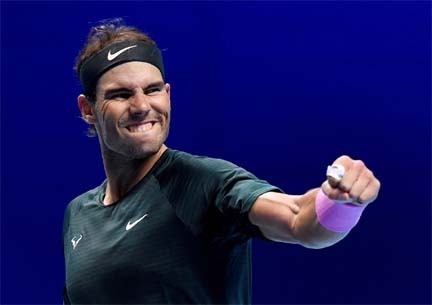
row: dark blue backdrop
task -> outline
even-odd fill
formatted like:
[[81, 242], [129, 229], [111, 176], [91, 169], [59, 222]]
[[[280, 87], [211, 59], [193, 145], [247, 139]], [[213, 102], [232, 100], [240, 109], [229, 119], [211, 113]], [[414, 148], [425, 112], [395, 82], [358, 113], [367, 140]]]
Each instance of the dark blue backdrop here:
[[156, 39], [164, 51], [167, 79], [171, 83], [173, 119], [168, 146], [193, 153], [219, 157], [235, 162], [290, 193], [301, 193], [322, 183], [326, 166], [341, 154], [363, 159], [382, 181], [380, 198], [366, 210], [360, 223], [344, 241], [330, 248], [319, 250], [308, 250], [298, 246], [254, 241], [254, 303], [431, 303], [431, 3], [410, 1], [358, 2], [88, 2], [1, 2], [1, 303], [59, 303], [64, 279], [61, 234], [63, 212], [70, 199], [99, 183], [104, 177], [97, 139], [85, 138], [86, 127], [79, 118], [76, 100], [81, 88], [71, 68], [91, 25], [98, 20], [121, 16], [130, 24], [140, 27]]

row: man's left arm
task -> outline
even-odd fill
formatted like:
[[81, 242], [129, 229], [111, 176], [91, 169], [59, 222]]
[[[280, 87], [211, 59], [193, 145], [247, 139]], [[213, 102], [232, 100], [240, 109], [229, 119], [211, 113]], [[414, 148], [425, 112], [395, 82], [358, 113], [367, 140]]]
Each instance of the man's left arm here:
[[302, 195], [291, 195], [273, 192], [266, 193], [258, 197], [249, 213], [249, 219], [254, 225], [258, 226], [266, 238], [276, 241], [299, 244], [309, 248], [322, 248], [332, 245], [344, 238], [355, 224], [366, 206], [376, 199], [380, 188], [380, 183], [362, 161], [354, 160], [347, 156], [341, 156], [332, 165], [342, 166], [346, 171], [340, 181], [330, 178], [322, 184], [321, 188], [313, 189]]

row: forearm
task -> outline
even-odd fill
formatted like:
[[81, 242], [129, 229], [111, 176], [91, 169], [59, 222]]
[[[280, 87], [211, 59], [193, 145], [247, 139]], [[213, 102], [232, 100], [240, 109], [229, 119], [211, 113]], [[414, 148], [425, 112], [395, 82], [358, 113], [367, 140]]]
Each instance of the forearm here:
[[[299, 244], [309, 248], [319, 249], [332, 245], [344, 238], [356, 222], [352, 222], [352, 214], [349, 209], [346, 215], [346, 207], [342, 207], [343, 203], [333, 203], [330, 199], [324, 198], [334, 205], [323, 206], [328, 209], [323, 212], [321, 208], [317, 214], [317, 204], [316, 200], [319, 189], [313, 189], [302, 195], [297, 196], [273, 192], [266, 193], [260, 196], [255, 203], [249, 215], [251, 222], [260, 228], [265, 237], [274, 241]], [[347, 209], [353, 208], [355, 209], [358, 207], [351, 207]], [[321, 201], [318, 205], [320, 208]], [[326, 196], [322, 194], [319, 196]]]
[[275, 241], [300, 244], [309, 248], [322, 248], [332, 245], [344, 238], [357, 223], [365, 207], [377, 198], [380, 187], [380, 183], [362, 161], [354, 160], [346, 156], [342, 156], [334, 162], [334, 167], [340, 166], [346, 170], [331, 186], [327, 180], [322, 184], [321, 189], [313, 189], [303, 195], [297, 196], [273, 192], [265, 193], [258, 198], [249, 213], [249, 218], [251, 222], [260, 228], [265, 237]]

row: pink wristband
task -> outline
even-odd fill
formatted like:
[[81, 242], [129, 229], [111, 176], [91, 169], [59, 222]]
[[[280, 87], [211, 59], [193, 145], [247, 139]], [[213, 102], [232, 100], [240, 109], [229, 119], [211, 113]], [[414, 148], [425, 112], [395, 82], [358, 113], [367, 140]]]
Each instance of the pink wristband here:
[[336, 232], [347, 232], [355, 226], [359, 220], [362, 213], [366, 206], [359, 206], [348, 203], [338, 203], [330, 199], [326, 196], [322, 190], [319, 190], [315, 202], [315, 206], [317, 217], [321, 225], [327, 229]]

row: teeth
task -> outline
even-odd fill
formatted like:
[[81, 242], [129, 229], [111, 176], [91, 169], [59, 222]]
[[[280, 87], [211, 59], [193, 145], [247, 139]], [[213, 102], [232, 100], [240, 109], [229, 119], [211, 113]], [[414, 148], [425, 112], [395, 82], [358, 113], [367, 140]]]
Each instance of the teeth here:
[[144, 132], [152, 128], [153, 124], [154, 123], [146, 123], [146, 124], [130, 126], [128, 129], [132, 132]]

